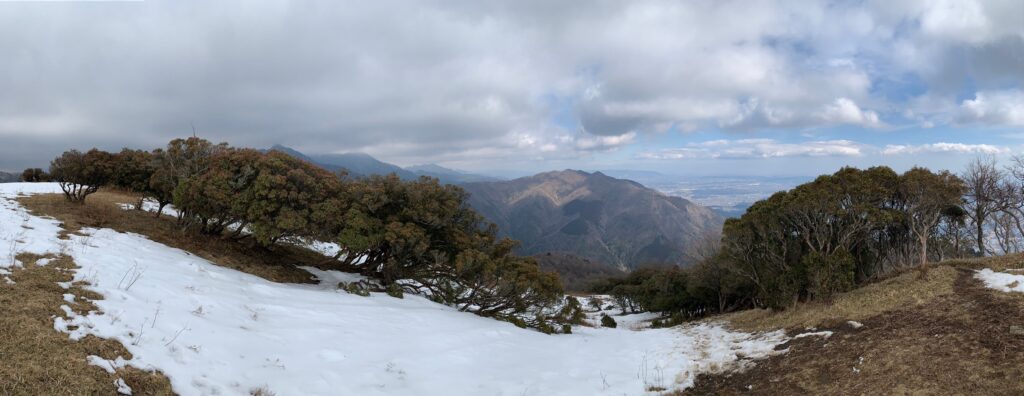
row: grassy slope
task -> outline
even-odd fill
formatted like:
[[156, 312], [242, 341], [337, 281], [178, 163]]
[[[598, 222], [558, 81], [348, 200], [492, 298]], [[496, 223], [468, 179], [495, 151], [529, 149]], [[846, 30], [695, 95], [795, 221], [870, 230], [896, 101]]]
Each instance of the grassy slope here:
[[[736, 313], [723, 317], [735, 327], [748, 330], [786, 328], [793, 332], [810, 327], [834, 331], [830, 338], [808, 337], [794, 340], [781, 347], [790, 349], [787, 353], [767, 359], [748, 371], [729, 375], [701, 376], [688, 394], [955, 394], [1024, 394], [1024, 336], [1011, 334], [1010, 326], [1024, 326], [1024, 295], [1005, 293], [985, 288], [972, 275], [972, 269], [989, 268], [996, 270], [1024, 267], [1024, 256], [1016, 255], [983, 259], [947, 261], [932, 268], [927, 279], [920, 279], [915, 270], [839, 296], [833, 305], [808, 304], [780, 313], [757, 310]], [[859, 328], [846, 324], [850, 320], [860, 321], [864, 326]]]

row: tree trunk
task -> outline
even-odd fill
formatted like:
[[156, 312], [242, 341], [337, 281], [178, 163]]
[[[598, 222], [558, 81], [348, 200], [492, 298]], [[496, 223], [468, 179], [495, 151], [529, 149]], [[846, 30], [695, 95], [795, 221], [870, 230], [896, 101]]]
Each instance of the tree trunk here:
[[927, 234], [923, 234], [922, 236], [919, 236], [921, 250], [920, 255], [920, 266], [923, 270], [926, 266], [927, 262]]
[[983, 218], [978, 215], [976, 223], [977, 241], [979, 256], [983, 257], [986, 255], [985, 250], [984, 237], [983, 232]]

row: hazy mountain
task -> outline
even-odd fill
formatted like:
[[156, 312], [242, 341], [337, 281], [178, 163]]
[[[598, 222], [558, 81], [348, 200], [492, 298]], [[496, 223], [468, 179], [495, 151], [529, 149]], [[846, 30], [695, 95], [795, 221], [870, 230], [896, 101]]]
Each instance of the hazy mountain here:
[[706, 232], [720, 233], [723, 218], [709, 209], [679, 197], [669, 196], [632, 181], [613, 178], [599, 172], [591, 173], [573, 170], [566, 170], [499, 182], [466, 183], [462, 186], [471, 193], [470, 204], [483, 215], [497, 224], [501, 233], [523, 242], [518, 253], [528, 255], [550, 252], [564, 252], [631, 270], [644, 264], [688, 263], [685, 252]]
[[404, 169], [416, 174], [438, 178], [442, 183], [459, 184], [475, 182], [499, 181], [503, 179], [488, 176], [475, 174], [447, 168], [434, 164], [426, 164], [407, 167]]
[[378, 160], [370, 155], [362, 153], [329, 154], [319, 155], [307, 155], [291, 148], [280, 145], [275, 145], [266, 151], [279, 151], [317, 165], [334, 172], [344, 169], [353, 177], [359, 177], [371, 175], [384, 175], [395, 173], [404, 180], [412, 180], [422, 176], [429, 176], [439, 179], [442, 183], [455, 184], [460, 184], [468, 182], [495, 181], [502, 179], [450, 169], [434, 164], [417, 165], [405, 168]]
[[312, 163], [334, 172], [344, 169], [353, 177], [358, 177], [372, 175], [385, 175], [395, 172], [401, 179], [410, 180], [418, 178], [417, 174], [405, 170], [399, 166], [380, 161], [370, 155], [362, 153], [329, 154], [317, 155], [307, 155], [293, 149], [280, 145], [274, 145], [269, 150], [284, 152], [292, 156]]
[[4, 183], [19, 182], [21, 179], [21, 174], [8, 172], [0, 171], [0, 183]]

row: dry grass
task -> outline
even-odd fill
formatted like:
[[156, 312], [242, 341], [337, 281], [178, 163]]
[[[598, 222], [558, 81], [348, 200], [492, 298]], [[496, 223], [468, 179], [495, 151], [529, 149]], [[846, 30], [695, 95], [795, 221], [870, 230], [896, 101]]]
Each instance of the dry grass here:
[[[1019, 293], [1006, 293], [984, 288], [969, 269], [958, 270], [946, 267], [955, 271], [952, 292], [936, 295], [926, 302], [893, 308], [883, 313], [862, 320], [864, 327], [839, 326], [830, 328], [834, 333], [830, 338], [808, 337], [794, 340], [783, 346], [789, 352], [762, 361], [746, 372], [720, 375], [703, 375], [698, 378], [696, 386], [684, 393], [701, 394], [822, 394], [855, 395], [873, 394], [1024, 395], [1024, 336], [1014, 334], [1011, 327], [1024, 325], [1024, 297]], [[896, 293], [910, 285], [893, 282], [879, 285], [890, 288]], [[993, 258], [993, 265], [1011, 264], [1020, 258]], [[987, 260], [972, 261], [981, 267]]]
[[156, 242], [187, 251], [219, 265], [258, 276], [275, 282], [304, 283], [313, 283], [311, 275], [295, 266], [319, 266], [324, 257], [310, 250], [296, 247], [279, 247], [269, 250], [217, 236], [202, 235], [182, 230], [173, 218], [165, 215], [157, 218], [150, 212], [121, 209], [121, 204], [135, 203], [137, 196], [114, 190], [105, 190], [89, 195], [84, 204], [68, 203], [61, 194], [44, 194], [20, 197], [16, 200], [35, 215], [55, 218], [63, 223], [64, 233], [74, 233], [85, 227], [108, 228], [122, 232], [129, 232], [143, 235]]
[[[0, 395], [116, 395], [115, 379], [122, 377], [137, 395], [173, 395], [168, 379], [161, 374], [145, 372], [134, 368], [122, 368], [111, 374], [98, 367], [89, 365], [86, 359], [88, 355], [96, 355], [106, 359], [115, 359], [118, 355], [130, 360], [131, 354], [116, 340], [105, 340], [90, 336], [76, 342], [69, 339], [68, 335], [54, 330], [54, 316], [66, 316], [60, 307], [66, 304], [79, 314], [98, 308], [86, 299], [96, 300], [102, 297], [75, 285], [66, 291], [56, 283], [72, 281], [73, 260], [65, 256], [51, 258], [51, 262], [43, 267], [35, 264], [42, 257], [23, 253], [16, 257], [26, 266], [13, 269], [10, 277], [15, 284], [0, 283]], [[75, 303], [68, 303], [62, 298], [65, 293], [75, 294]]]
[[747, 331], [762, 331], [782, 328], [789, 329], [802, 329], [808, 327], [827, 327], [851, 320], [862, 320], [888, 311], [927, 303], [937, 297], [953, 293], [953, 282], [957, 277], [957, 270], [951, 265], [943, 264], [930, 269], [927, 279], [921, 280], [918, 271], [907, 271], [897, 276], [850, 291], [835, 298], [832, 304], [814, 303], [801, 304], [794, 308], [783, 311], [774, 311], [767, 309], [757, 309], [741, 311], [713, 318], [712, 320], [726, 320], [736, 329]]

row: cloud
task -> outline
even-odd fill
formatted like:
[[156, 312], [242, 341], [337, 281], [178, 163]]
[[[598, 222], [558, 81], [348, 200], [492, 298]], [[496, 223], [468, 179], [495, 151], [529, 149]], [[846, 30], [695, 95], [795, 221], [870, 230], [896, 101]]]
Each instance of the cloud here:
[[575, 140], [575, 145], [578, 149], [588, 151], [609, 150], [614, 149], [632, 142], [636, 136], [636, 132], [630, 132], [625, 134], [614, 136], [587, 136], [579, 138]]
[[912, 145], [887, 145], [880, 153], [884, 155], [896, 155], [926, 153], [949, 153], [972, 154], [1002, 154], [1010, 152], [1008, 148], [985, 144], [942, 143], [933, 143], [935, 144]]
[[[908, 107], [919, 124], [1021, 125], [1020, 90], [1024, 75], [1020, 55], [1024, 50], [1024, 2], [1013, 0], [815, 2], [767, 1], [594, 1], [586, 5], [535, 0], [452, 2], [387, 0], [355, 3], [323, 1], [120, 2], [4, 3], [0, 18], [0, 89], [0, 136], [17, 143], [0, 148], [0, 169], [36, 165], [67, 147], [152, 147], [191, 132], [190, 123], [205, 137], [257, 148], [282, 143], [310, 153], [364, 151], [396, 163], [433, 162], [453, 158], [485, 165], [509, 158], [575, 158], [637, 143], [644, 134], [668, 130], [735, 129], [757, 133], [766, 128], [796, 131], [837, 126], [878, 128], [896, 124]], [[957, 103], [967, 80], [977, 98]]]
[[978, 91], [973, 99], [964, 100], [960, 105], [956, 120], [961, 123], [977, 123], [995, 125], [1018, 126], [1024, 126], [1024, 92], [1016, 89], [997, 91]]
[[889, 156], [910, 155], [925, 153], [985, 154], [1005, 154], [1010, 152], [1009, 148], [987, 144], [939, 143], [916, 145], [899, 145], [891, 144], [881, 148], [849, 140], [812, 140], [795, 143], [785, 143], [772, 139], [742, 139], [730, 140], [721, 139], [701, 142], [689, 143], [683, 147], [641, 152], [636, 157], [640, 159], [672, 160], [685, 159], [760, 159], [794, 157], [859, 157], [878, 154]]
[[864, 154], [865, 146], [859, 143], [847, 140], [832, 140], [808, 141], [797, 143], [784, 143], [771, 139], [741, 139], [737, 140], [716, 140], [689, 144], [685, 147], [643, 152], [636, 157], [643, 159], [687, 159], [700, 158], [723, 159], [745, 159], [795, 157], [841, 157], [860, 156]]
[[827, 122], [858, 125], [868, 127], [876, 127], [880, 126], [879, 116], [876, 112], [863, 110], [853, 101], [847, 98], [838, 98], [831, 104], [826, 106], [821, 118]]

